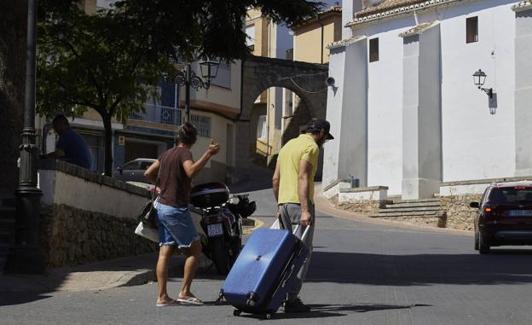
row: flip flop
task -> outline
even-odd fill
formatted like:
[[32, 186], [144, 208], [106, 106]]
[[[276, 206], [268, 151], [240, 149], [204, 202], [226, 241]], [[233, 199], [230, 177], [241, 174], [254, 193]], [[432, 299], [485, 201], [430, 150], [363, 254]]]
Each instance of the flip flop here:
[[203, 305], [203, 302], [199, 299], [195, 297], [183, 297], [179, 298], [178, 296], [177, 301], [179, 303], [187, 305]]
[[163, 303], [156, 303], [156, 307], [165, 307], [178, 305], [178, 301], [177, 301], [173, 299], [170, 300], [170, 301]]

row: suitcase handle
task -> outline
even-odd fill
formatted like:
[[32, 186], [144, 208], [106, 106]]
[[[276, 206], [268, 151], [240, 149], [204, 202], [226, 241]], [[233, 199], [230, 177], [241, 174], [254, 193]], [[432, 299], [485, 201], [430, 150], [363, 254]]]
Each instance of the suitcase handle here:
[[[310, 228], [310, 226], [305, 226], [305, 229], [300, 239], [303, 243], [304, 243], [308, 235]], [[293, 234], [297, 233], [297, 232], [301, 226], [302, 225], [298, 224], [293, 231]]]

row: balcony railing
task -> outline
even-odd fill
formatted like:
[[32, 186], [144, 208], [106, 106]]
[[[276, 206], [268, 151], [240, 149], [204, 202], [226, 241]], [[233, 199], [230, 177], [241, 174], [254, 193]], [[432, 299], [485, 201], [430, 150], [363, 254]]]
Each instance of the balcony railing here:
[[129, 119], [146, 121], [164, 124], [180, 125], [181, 121], [181, 109], [177, 108], [160, 105], [149, 104], [145, 104], [145, 113], [141, 112], [135, 113], [130, 114]]

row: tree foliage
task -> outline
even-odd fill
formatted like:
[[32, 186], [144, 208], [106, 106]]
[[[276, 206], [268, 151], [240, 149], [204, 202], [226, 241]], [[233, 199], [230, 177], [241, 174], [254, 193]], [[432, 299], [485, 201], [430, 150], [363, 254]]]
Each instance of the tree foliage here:
[[76, 0], [41, 0], [39, 10], [37, 68], [37, 96], [38, 112], [48, 115], [61, 111], [78, 116], [90, 108], [95, 110], [101, 115], [105, 130], [105, 173], [110, 176], [112, 169], [111, 118], [125, 120], [133, 112], [142, 111], [144, 103], [151, 97], [157, 97], [156, 87], [163, 75], [171, 75], [176, 72], [173, 62], [184, 60], [189, 61], [209, 56], [227, 60], [242, 59], [249, 53], [244, 26], [247, 9], [251, 7], [260, 7], [263, 13], [277, 22], [284, 21], [288, 24], [293, 24], [316, 13], [321, 4], [313, 1], [294, 0], [122, 0], [115, 2], [112, 8], [92, 15], [85, 14]]

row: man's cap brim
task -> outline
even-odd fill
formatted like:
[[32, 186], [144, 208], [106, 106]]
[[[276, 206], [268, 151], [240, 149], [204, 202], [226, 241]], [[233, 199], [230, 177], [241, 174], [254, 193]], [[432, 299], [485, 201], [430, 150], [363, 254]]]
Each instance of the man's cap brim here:
[[332, 140], [335, 138], [329, 133], [328, 132], [326, 139], [328, 140]]

